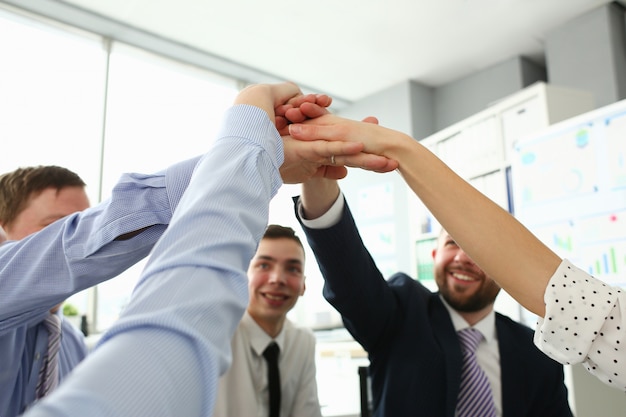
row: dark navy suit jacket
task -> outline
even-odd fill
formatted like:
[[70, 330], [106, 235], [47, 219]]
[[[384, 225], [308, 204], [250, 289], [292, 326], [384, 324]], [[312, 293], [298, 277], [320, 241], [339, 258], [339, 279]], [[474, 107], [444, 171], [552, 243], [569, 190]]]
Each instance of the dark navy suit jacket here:
[[[369, 354], [371, 384], [375, 416], [400, 417], [454, 417], [461, 372], [461, 354], [460, 345], [449, 314], [438, 295], [403, 273], [394, 274], [387, 282], [381, 274], [361, 240], [347, 203], [340, 222], [329, 229], [310, 229], [303, 226], [308, 241], [314, 252], [325, 280], [324, 296], [341, 314], [346, 327]], [[532, 330], [496, 312], [496, 329], [500, 354], [502, 407], [504, 417], [526, 416], [530, 417], [571, 416], [562, 366], [543, 354], [534, 346]]]

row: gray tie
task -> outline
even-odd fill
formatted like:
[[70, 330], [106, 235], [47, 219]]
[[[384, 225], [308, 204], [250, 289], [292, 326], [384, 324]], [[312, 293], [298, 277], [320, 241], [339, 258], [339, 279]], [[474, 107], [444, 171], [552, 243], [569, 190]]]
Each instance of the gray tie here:
[[45, 396], [55, 388], [57, 387], [59, 378], [58, 373], [58, 354], [61, 338], [61, 319], [55, 314], [49, 314], [44, 321], [44, 325], [48, 331], [48, 349], [43, 359], [39, 374], [38, 384], [36, 391], [36, 397], [41, 398]]

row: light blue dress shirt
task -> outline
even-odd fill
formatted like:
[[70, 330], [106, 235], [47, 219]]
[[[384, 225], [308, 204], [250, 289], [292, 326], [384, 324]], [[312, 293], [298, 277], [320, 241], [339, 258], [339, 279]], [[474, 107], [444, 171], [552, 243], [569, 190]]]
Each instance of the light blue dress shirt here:
[[[147, 255], [170, 222], [172, 214], [188, 184], [198, 158], [175, 165], [156, 175], [127, 174], [122, 177], [114, 189], [110, 199], [94, 207], [59, 220], [37, 233], [19, 241], [9, 241], [0, 245], [0, 417], [13, 417], [23, 412], [34, 400], [39, 371], [47, 348], [47, 332], [42, 322], [52, 307], [78, 292], [114, 277]], [[87, 354], [84, 338], [65, 320], [62, 325], [62, 338], [59, 356], [59, 380], [63, 379]], [[153, 226], [132, 239], [124, 241], [113, 241], [116, 237], [149, 226]]]
[[29, 409], [27, 416], [135, 417], [140, 416], [210, 416], [214, 407], [218, 378], [225, 372], [231, 361], [230, 341], [248, 302], [246, 269], [267, 224], [270, 201], [282, 183], [278, 170], [283, 161], [282, 141], [266, 113], [253, 106], [239, 105], [229, 109], [222, 132], [212, 148], [197, 166], [192, 179], [173, 216], [169, 228], [158, 242], [127, 307], [116, 324], [105, 334], [93, 353], [79, 365], [55, 392]]

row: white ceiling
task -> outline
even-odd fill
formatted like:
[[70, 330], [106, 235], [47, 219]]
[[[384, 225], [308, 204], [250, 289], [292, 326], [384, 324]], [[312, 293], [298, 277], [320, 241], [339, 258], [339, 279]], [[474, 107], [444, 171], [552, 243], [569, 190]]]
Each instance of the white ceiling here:
[[607, 0], [319, 0], [313, 1], [281, 0], [65, 0], [70, 3], [125, 23], [227, 59], [350, 101], [356, 100], [408, 79], [432, 86], [443, 85], [520, 54], [542, 63], [544, 40], [549, 32], [572, 19], [611, 1]]

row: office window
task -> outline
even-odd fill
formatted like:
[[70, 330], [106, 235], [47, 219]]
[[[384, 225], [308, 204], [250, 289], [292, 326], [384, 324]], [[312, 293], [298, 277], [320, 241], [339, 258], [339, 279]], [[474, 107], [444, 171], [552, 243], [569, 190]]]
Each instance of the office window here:
[[[103, 164], [103, 198], [107, 198], [121, 173], [128, 172], [152, 173], [165, 168], [173, 163], [205, 153], [216, 135], [224, 112], [232, 103], [238, 91], [236, 82], [204, 71], [165, 59], [128, 46], [117, 43], [113, 45], [110, 61], [107, 116]], [[100, 331], [110, 327], [129, 300], [133, 288], [145, 264], [145, 260], [119, 276], [97, 286], [97, 314], [96, 329]]]
[[[211, 72], [170, 60], [115, 42], [108, 49], [109, 41], [101, 37], [50, 21], [0, 10], [0, 139], [1, 143], [0, 174], [23, 166], [55, 164], [69, 168], [79, 174], [87, 184], [87, 192], [93, 206], [107, 197], [121, 173], [130, 171], [150, 173], [165, 168], [172, 163], [204, 153], [210, 148], [225, 109], [231, 105], [240, 85], [237, 80], [216, 75]], [[94, 330], [102, 331], [111, 325], [128, 301], [144, 261], [124, 274], [98, 287], [78, 293], [66, 300], [77, 308], [80, 314], [87, 314]]]
[[[0, 174], [20, 167], [36, 165], [58, 165], [66, 167], [79, 174], [87, 185], [86, 189], [91, 203], [97, 202], [99, 177], [100, 147], [104, 104], [105, 66], [106, 55], [99, 38], [84, 33], [72, 32], [0, 11], [0, 142], [2, 146], [0, 161]], [[75, 304], [80, 311], [85, 312], [89, 303], [87, 293], [83, 292], [73, 296], [69, 302]]]
[[6, 172], [22, 166], [54, 164], [64, 166], [78, 173], [88, 185], [88, 193], [93, 204], [97, 197], [103, 108], [104, 104], [105, 66], [106, 55], [98, 38], [84, 34], [72, 33], [0, 11], [0, 122], [0, 140], [3, 146], [0, 161], [0, 172]]
[[217, 132], [224, 112], [232, 103], [238, 91], [237, 83], [233, 80], [150, 54], [135, 48], [115, 43], [111, 51], [105, 145], [104, 152], [103, 195], [107, 195], [121, 173], [129, 171], [152, 172], [166, 167], [172, 163], [201, 154], [207, 151]]

